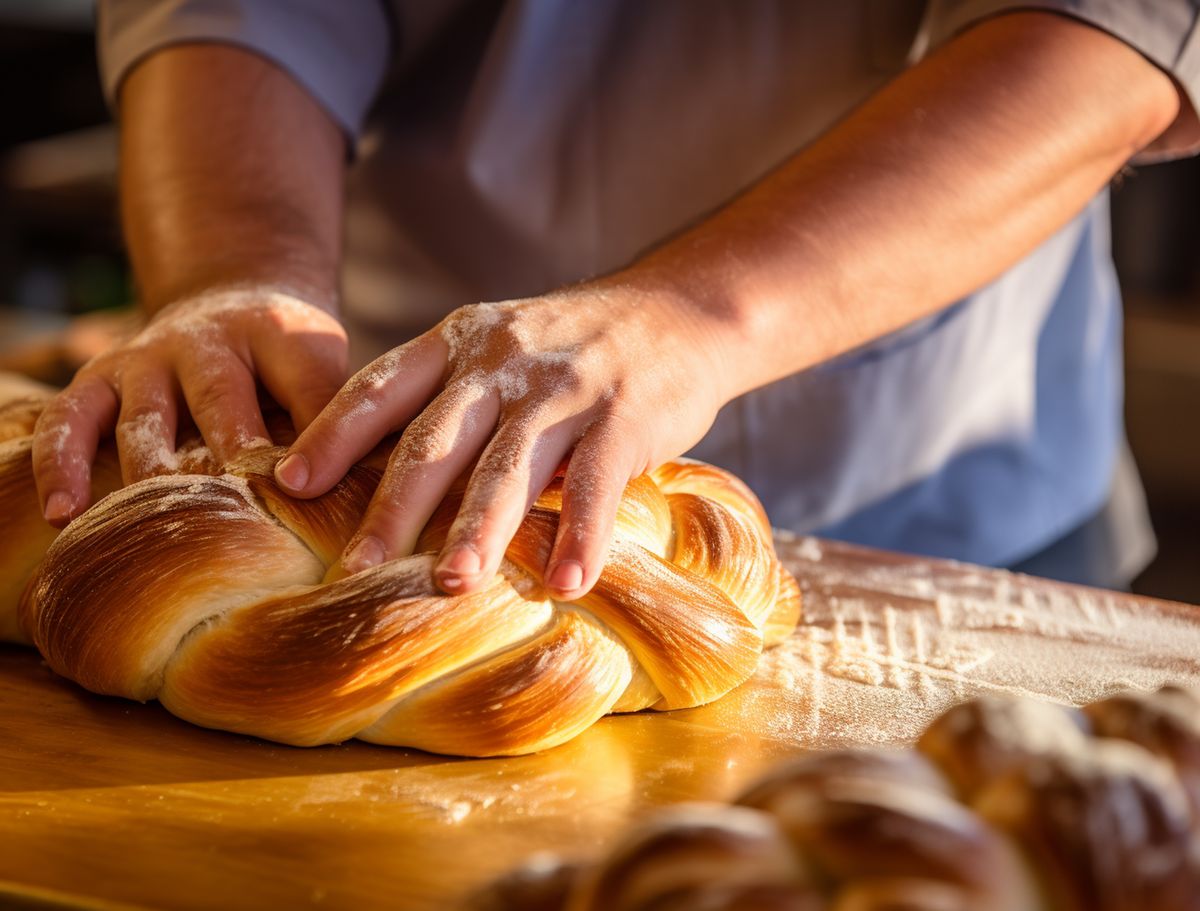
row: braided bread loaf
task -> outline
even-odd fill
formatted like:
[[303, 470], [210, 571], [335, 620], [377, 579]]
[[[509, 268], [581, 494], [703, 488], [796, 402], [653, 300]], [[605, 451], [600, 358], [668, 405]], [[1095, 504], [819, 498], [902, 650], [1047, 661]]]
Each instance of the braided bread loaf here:
[[476, 909], [538, 911], [945, 911], [1190, 911], [1200, 907], [1200, 805], [1196, 788], [1200, 767], [1200, 695], [1168, 686], [1157, 693], [1110, 698], [1079, 711], [1031, 701], [985, 697], [950, 709], [928, 728], [913, 751], [816, 753], [752, 786], [734, 805], [685, 805], [668, 811], [635, 831], [597, 866], [584, 867], [541, 860], [504, 878], [474, 899]]
[[[95, 692], [161, 702], [169, 711], [195, 723], [298, 745], [330, 743], [352, 738], [465, 755], [504, 755], [538, 750], [569, 740], [607, 713], [694, 706], [716, 699], [752, 675], [763, 647], [789, 634], [799, 617], [799, 587], [775, 557], [765, 513], [745, 485], [718, 468], [675, 461], [629, 483], [620, 507], [609, 561], [593, 591], [575, 603], [554, 602], [539, 582], [555, 534], [562, 494], [558, 480], [542, 493], [512, 543], [500, 572], [482, 592], [445, 596], [432, 584], [432, 563], [461, 501], [461, 488], [445, 498], [420, 537], [415, 555], [339, 579], [336, 562], [380, 478], [379, 457], [360, 463], [327, 495], [306, 501], [289, 498], [274, 484], [273, 467], [283, 448], [252, 449], [210, 476], [192, 473], [155, 477], [111, 493], [76, 519], [55, 539], [38, 514], [30, 473], [29, 438], [37, 397], [0, 410], [0, 483], [0, 506], [18, 520], [1, 530], [5, 579], [28, 582], [18, 603], [16, 589], [0, 591], [0, 628], [6, 638], [32, 641], [52, 669]], [[116, 487], [112, 453], [101, 453], [96, 490]], [[207, 467], [201, 450], [191, 449], [180, 470], [195, 471]]]

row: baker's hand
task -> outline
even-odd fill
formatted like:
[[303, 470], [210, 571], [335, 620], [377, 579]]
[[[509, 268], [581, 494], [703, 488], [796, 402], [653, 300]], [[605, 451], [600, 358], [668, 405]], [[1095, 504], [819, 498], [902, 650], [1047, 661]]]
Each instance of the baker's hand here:
[[308, 425], [346, 378], [347, 341], [343, 328], [330, 313], [295, 298], [278, 292], [249, 289], [225, 289], [183, 299], [162, 309], [135, 338], [89, 361], [43, 412], [35, 429], [32, 458], [42, 511], [49, 522], [60, 528], [89, 505], [91, 468], [99, 441], [114, 429], [124, 484], [173, 470], [180, 405], [184, 403], [214, 456], [223, 461], [252, 446], [270, 443], [256, 394], [256, 380], [287, 410], [299, 430]]
[[421, 530], [454, 481], [478, 459], [434, 572], [438, 585], [451, 594], [479, 589], [497, 570], [509, 542], [533, 502], [568, 456], [560, 524], [545, 574], [547, 586], [565, 598], [579, 597], [593, 586], [604, 563], [618, 503], [627, 481], [688, 449], [707, 431], [724, 399], [714, 334], [679, 298], [607, 280], [528, 299], [462, 307], [429, 332], [385, 355], [355, 375], [300, 437], [276, 470], [277, 481], [301, 497], [321, 495], [388, 433], [405, 428], [362, 523], [342, 555], [342, 566], [350, 573], [411, 552]]

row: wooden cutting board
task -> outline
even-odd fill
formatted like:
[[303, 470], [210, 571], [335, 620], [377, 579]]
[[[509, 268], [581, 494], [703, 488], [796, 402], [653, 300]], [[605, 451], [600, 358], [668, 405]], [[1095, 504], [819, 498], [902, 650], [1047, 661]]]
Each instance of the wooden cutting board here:
[[193, 727], [151, 706], [94, 696], [54, 676], [30, 650], [0, 645], [0, 906], [22, 908], [260, 909], [264, 908], [447, 909], [471, 889], [542, 849], [583, 856], [601, 851], [630, 822], [669, 802], [729, 798], [772, 763], [821, 746], [906, 743], [936, 714], [955, 701], [986, 691], [1025, 693], [1066, 702], [1085, 702], [1127, 688], [1149, 689], [1167, 681], [1200, 684], [1200, 608], [1051, 583], [996, 571], [787, 536], [778, 546], [806, 592], [806, 619], [794, 636], [767, 656], [754, 679], [713, 705], [686, 711], [607, 718], [575, 741], [540, 755], [492, 760], [461, 760], [362, 744], [302, 750]]

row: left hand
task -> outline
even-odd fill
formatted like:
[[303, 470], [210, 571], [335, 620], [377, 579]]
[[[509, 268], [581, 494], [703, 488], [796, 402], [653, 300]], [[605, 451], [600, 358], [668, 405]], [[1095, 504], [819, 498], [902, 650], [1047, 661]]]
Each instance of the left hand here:
[[705, 433], [731, 392], [723, 379], [719, 330], [679, 293], [617, 276], [533, 298], [461, 307], [429, 332], [384, 355], [354, 376], [296, 441], [275, 471], [280, 484], [299, 497], [314, 497], [328, 490], [387, 434], [405, 428], [362, 523], [342, 554], [342, 567], [351, 573], [412, 552], [421, 530], [454, 481], [477, 460], [435, 571], [436, 583], [453, 595], [479, 589], [496, 573], [507, 546], [533, 502], [567, 458], [561, 519], [545, 573], [546, 586], [565, 599], [578, 598], [593, 586], [603, 566], [619, 500], [627, 481], [688, 449]]

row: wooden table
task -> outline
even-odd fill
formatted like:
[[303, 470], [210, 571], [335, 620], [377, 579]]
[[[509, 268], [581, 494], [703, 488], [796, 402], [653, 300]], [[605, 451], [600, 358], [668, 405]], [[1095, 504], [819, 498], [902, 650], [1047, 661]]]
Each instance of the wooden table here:
[[450, 909], [462, 895], [540, 849], [584, 856], [601, 850], [634, 819], [675, 801], [730, 797], [779, 758], [826, 745], [904, 743], [945, 706], [976, 693], [998, 689], [1081, 703], [1125, 688], [1151, 688], [1167, 680], [1200, 683], [1200, 608], [1072, 587], [970, 566], [922, 560], [806, 539], [786, 538], [779, 547], [806, 590], [806, 623], [767, 658], [753, 680], [714, 705], [687, 711], [608, 718], [572, 743], [536, 756], [491, 760], [460, 760], [361, 744], [303, 750], [195, 728], [151, 706], [93, 696], [52, 675], [29, 650], [0, 645], [0, 908], [259, 909], [263, 908]]

